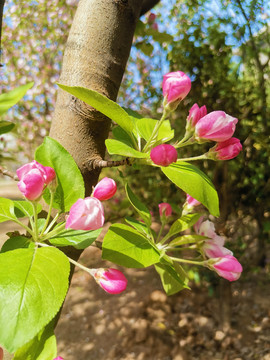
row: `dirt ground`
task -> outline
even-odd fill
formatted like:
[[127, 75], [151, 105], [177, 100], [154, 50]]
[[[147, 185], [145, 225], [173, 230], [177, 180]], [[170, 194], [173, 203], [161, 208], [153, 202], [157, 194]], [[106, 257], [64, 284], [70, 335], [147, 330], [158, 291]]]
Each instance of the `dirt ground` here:
[[[222, 331], [220, 320], [220, 312], [221, 302], [218, 296], [209, 294], [209, 287], [205, 282], [199, 286], [191, 283], [191, 291], [185, 290], [178, 294], [168, 297], [164, 293], [159, 279], [153, 268], [143, 269], [122, 269], [128, 280], [128, 287], [124, 293], [117, 295], [109, 295], [100, 288], [89, 275], [81, 270], [76, 270], [72, 281], [72, 285], [67, 296], [59, 323], [56, 329], [59, 350], [58, 354], [65, 360], [228, 360], [270, 360], [270, 298], [269, 273], [265, 270], [246, 273], [244, 264], [244, 272], [240, 280], [232, 284], [231, 327], [228, 331]], [[93, 248], [86, 250], [80, 260], [85, 265], [93, 268], [111, 266], [113, 264], [100, 262], [100, 250]], [[19, 195], [15, 188], [1, 187], [0, 195], [15, 198]], [[5, 233], [13, 228], [12, 224], [5, 223], [1, 225], [0, 236], [1, 243], [5, 238]]]

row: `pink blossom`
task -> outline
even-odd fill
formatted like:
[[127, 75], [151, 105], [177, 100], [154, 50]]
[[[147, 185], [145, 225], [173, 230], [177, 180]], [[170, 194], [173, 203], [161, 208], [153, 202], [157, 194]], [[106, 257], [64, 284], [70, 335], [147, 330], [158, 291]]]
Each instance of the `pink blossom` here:
[[201, 204], [200, 202], [192, 197], [188, 194], [186, 194], [186, 202], [187, 202], [189, 206], [194, 207], [195, 207]]
[[218, 275], [230, 281], [235, 281], [235, 280], [239, 279], [240, 276], [242, 271], [243, 270], [241, 265], [237, 259], [234, 256], [230, 255], [226, 255], [217, 260], [212, 266], [214, 270], [218, 273]]
[[242, 149], [242, 146], [239, 139], [233, 137], [225, 141], [217, 143], [214, 147], [209, 150], [208, 155], [207, 153], [208, 158], [215, 160], [229, 160], [235, 157], [239, 154]]
[[102, 203], [97, 199], [93, 197], [88, 197], [84, 199], [78, 199], [72, 206], [68, 215], [65, 227], [77, 230], [94, 230], [98, 229], [103, 226], [104, 222], [104, 211]]
[[61, 357], [59, 356], [56, 358], [52, 360], [65, 360]]
[[172, 145], [166, 144], [161, 144], [152, 149], [150, 155], [151, 160], [157, 165], [164, 166], [164, 167], [168, 166], [172, 163], [177, 161], [177, 151]]
[[219, 246], [223, 246], [225, 242], [225, 238], [216, 234], [215, 229], [214, 223], [208, 220], [202, 222], [203, 218], [202, 216], [194, 226], [195, 232], [200, 235], [204, 236], [215, 241], [215, 243]]
[[155, 14], [151, 12], [148, 17], [147, 23], [148, 22], [150, 24], [154, 23], [156, 19], [156, 14]]
[[232, 137], [235, 130], [235, 125], [238, 121], [238, 119], [231, 116], [222, 111], [213, 111], [200, 119], [195, 126], [195, 137], [199, 143], [202, 139], [205, 140], [209, 140], [213, 141], [222, 142], [227, 140]]
[[101, 201], [107, 200], [111, 198], [115, 193], [117, 190], [117, 186], [114, 180], [110, 178], [106, 177], [99, 181], [98, 183], [95, 187], [93, 192], [93, 196]]
[[206, 241], [205, 241], [202, 247], [202, 250], [205, 255], [209, 258], [214, 258], [223, 257], [227, 255], [233, 255], [233, 253], [228, 249], [224, 247], [219, 245], [213, 240], [208, 240]]
[[50, 167], [45, 167], [36, 161], [35, 160], [30, 163], [24, 165], [17, 170], [17, 175], [19, 179], [18, 186], [19, 189], [22, 193], [28, 200], [32, 201], [36, 200], [42, 195], [43, 191], [48, 184], [55, 179], [55, 171]]
[[180, 101], [184, 99], [187, 95], [189, 92], [191, 88], [191, 81], [189, 77], [183, 72], [179, 71], [175, 72], [172, 72], [167, 74], [163, 76], [163, 81], [162, 85], [163, 91], [163, 95], [167, 100], [168, 104], [175, 101]]
[[159, 213], [162, 218], [162, 216], [169, 217], [172, 213], [172, 208], [170, 204], [168, 203], [161, 203], [158, 205], [159, 209]]
[[193, 209], [195, 207], [201, 204], [200, 202], [192, 197], [188, 194], [186, 194], [186, 200], [183, 207], [183, 211], [182, 214], [184, 215], [190, 213]]
[[207, 110], [205, 105], [200, 108], [196, 103], [191, 107], [190, 111], [189, 109], [189, 114], [187, 118], [187, 127], [192, 128], [194, 128], [198, 121], [207, 114]]
[[116, 269], [112, 268], [106, 269], [101, 268], [96, 270], [94, 274], [94, 277], [97, 283], [107, 292], [111, 294], [117, 294], [123, 292], [126, 288], [127, 284], [127, 280], [123, 273], [120, 271]]

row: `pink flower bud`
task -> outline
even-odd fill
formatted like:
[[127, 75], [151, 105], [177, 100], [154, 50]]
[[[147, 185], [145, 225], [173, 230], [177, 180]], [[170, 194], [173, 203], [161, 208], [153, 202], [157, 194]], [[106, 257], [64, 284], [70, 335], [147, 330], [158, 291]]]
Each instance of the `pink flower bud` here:
[[59, 356], [56, 358], [52, 360], [65, 360], [61, 357]]
[[94, 277], [97, 283], [107, 292], [111, 294], [117, 294], [123, 292], [126, 288], [127, 284], [127, 280], [123, 273], [122, 272], [118, 270], [113, 268], [107, 269], [100, 268], [99, 270], [98, 268], [94, 274]]
[[18, 188], [22, 193], [28, 200], [32, 201], [36, 200], [42, 195], [43, 191], [48, 184], [55, 179], [55, 171], [50, 167], [45, 167], [36, 161], [35, 160], [30, 163], [24, 165], [17, 170], [17, 174], [20, 181], [18, 183]]
[[147, 23], [148, 22], [150, 24], [154, 23], [156, 19], [156, 15], [155, 14], [151, 12], [148, 17]]
[[170, 204], [168, 203], [161, 203], [158, 205], [159, 209], [159, 213], [161, 217], [164, 216], [169, 217], [172, 213], [172, 208]]
[[199, 143], [202, 139], [205, 140], [209, 140], [213, 141], [222, 142], [227, 140], [232, 137], [235, 130], [235, 125], [239, 120], [229, 115], [222, 111], [213, 111], [200, 119], [195, 126], [195, 137]]
[[164, 166], [164, 167], [168, 166], [172, 163], [177, 161], [177, 151], [172, 145], [166, 144], [161, 144], [152, 149], [150, 155], [151, 160], [157, 165]]
[[189, 92], [191, 88], [191, 81], [189, 77], [183, 72], [179, 71], [175, 72], [172, 72], [167, 74], [163, 76], [163, 81], [162, 85], [163, 91], [163, 96], [166, 97], [167, 101], [168, 104], [175, 101], [179, 101], [179, 102], [185, 98]]
[[188, 194], [186, 194], [186, 200], [183, 207], [183, 213], [181, 214], [185, 215], [191, 212], [194, 208], [195, 207], [201, 204], [200, 202], [192, 197]]
[[207, 153], [208, 158], [215, 160], [228, 160], [232, 159], [238, 155], [242, 149], [242, 146], [239, 139], [233, 137], [225, 141], [217, 143], [216, 145], [209, 150], [208, 155]]
[[214, 258], [223, 257], [227, 255], [233, 255], [233, 253], [228, 249], [224, 247], [219, 245], [213, 240], [208, 240], [206, 241], [205, 241], [202, 247], [202, 250], [205, 255], [209, 258]]
[[151, 26], [151, 28], [152, 28], [157, 31], [158, 31], [158, 24], [157, 23], [153, 23]]
[[195, 207], [201, 204], [200, 202], [192, 197], [188, 194], [186, 194], [186, 202], [187, 202], [189, 206], [194, 207]]
[[231, 255], [227, 255], [223, 257], [222, 257], [213, 265], [212, 266], [214, 270], [218, 273], [218, 275], [230, 281], [234, 281], [238, 279], [239, 279], [240, 276], [242, 271], [243, 270], [241, 265], [235, 257]]
[[115, 193], [117, 189], [117, 186], [114, 180], [110, 178], [106, 177], [99, 181], [98, 183], [95, 187], [93, 192], [93, 196], [101, 201], [107, 200], [111, 198]]
[[207, 110], [205, 105], [200, 108], [196, 103], [191, 107], [190, 111], [189, 109], [189, 114], [187, 118], [187, 127], [190, 128], [194, 128], [198, 121], [207, 114]]
[[98, 229], [103, 226], [104, 222], [104, 211], [102, 203], [97, 199], [93, 197], [88, 197], [84, 199], [78, 199], [72, 206], [68, 215], [65, 228], [69, 228], [77, 230], [94, 230]]
[[34, 160], [32, 162], [24, 165], [18, 169], [17, 170], [16, 172], [18, 176], [19, 180], [20, 180], [32, 170], [34, 169], [39, 171], [40, 174], [43, 178], [45, 184], [47, 185], [54, 179], [56, 175], [54, 169], [50, 167], [46, 167]]

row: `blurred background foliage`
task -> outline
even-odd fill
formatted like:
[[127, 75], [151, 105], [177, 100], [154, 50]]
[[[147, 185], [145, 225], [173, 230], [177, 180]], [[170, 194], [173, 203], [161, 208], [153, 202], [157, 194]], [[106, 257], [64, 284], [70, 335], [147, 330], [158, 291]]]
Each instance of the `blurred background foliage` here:
[[[239, 248], [243, 250], [252, 240], [249, 225], [255, 221], [257, 245], [256, 262], [265, 264], [264, 240], [269, 239], [270, 209], [270, 167], [269, 163], [270, 91], [269, 79], [270, 73], [270, 4], [268, 0], [255, 1], [187, 0], [169, 0], [160, 2], [151, 15], [147, 14], [138, 25], [129, 62], [118, 98], [120, 104], [131, 108], [148, 117], [159, 118], [162, 111], [162, 75], [169, 71], [182, 70], [192, 78], [192, 90], [171, 118], [178, 138], [183, 135], [188, 111], [194, 103], [207, 106], [208, 111], [221, 110], [239, 119], [236, 134], [243, 144], [243, 151], [237, 158], [226, 162], [205, 162], [196, 164], [213, 179], [220, 196], [221, 211], [220, 226], [223, 233], [230, 237], [234, 237]], [[74, 0], [45, 1], [24, 1], [14, 0], [5, 4], [2, 46], [3, 50], [1, 82], [4, 92], [31, 81], [36, 83], [21, 102], [12, 108], [3, 120], [13, 121], [16, 125], [11, 137], [5, 134], [1, 139], [1, 152], [20, 153], [27, 159], [32, 160], [34, 150], [48, 133], [54, 105], [62, 58], [68, 34], [78, 1]], [[157, 209], [157, 204], [164, 201], [172, 203], [177, 213], [184, 199], [184, 194], [178, 191], [158, 170], [154, 175], [146, 170], [126, 168], [125, 172], [138, 196], [143, 196], [150, 208]], [[189, 146], [180, 156], [191, 155]], [[191, 154], [201, 153], [201, 147], [195, 148]], [[9, 146], [16, 138], [16, 145]], [[112, 176], [118, 176], [115, 170]]]

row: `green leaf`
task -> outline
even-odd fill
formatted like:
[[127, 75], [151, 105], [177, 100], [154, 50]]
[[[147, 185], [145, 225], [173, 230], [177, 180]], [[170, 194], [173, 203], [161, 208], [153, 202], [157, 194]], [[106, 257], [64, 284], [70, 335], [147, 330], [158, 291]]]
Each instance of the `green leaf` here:
[[213, 184], [209, 178], [200, 170], [195, 166], [183, 161], [179, 161], [176, 163], [174, 163], [167, 167], [162, 167], [161, 170], [173, 183], [179, 187], [188, 194], [199, 201], [205, 206], [206, 206], [211, 214], [215, 216], [219, 216], [219, 203], [218, 196]]
[[150, 243], [148, 239], [138, 232], [130, 227], [126, 225], [122, 224], [113, 224], [109, 229], [107, 233], [104, 238], [102, 248], [102, 258], [111, 261], [116, 264], [130, 268], [143, 268], [159, 262], [160, 255], [159, 251]]
[[17, 219], [16, 215], [14, 213], [14, 203], [12, 200], [0, 197], [0, 224], [1, 222], [10, 221], [8, 220], [16, 221]]
[[148, 42], [144, 41], [140, 41], [140, 42], [135, 43], [136, 48], [142, 51], [146, 56], [150, 56], [152, 53], [154, 49], [153, 45]]
[[148, 237], [150, 236], [151, 238], [151, 232], [153, 236], [155, 234], [154, 231], [147, 227], [145, 223], [139, 221], [131, 217], [126, 217], [125, 220], [128, 224], [134, 228], [139, 232]]
[[[53, 167], [57, 175], [57, 181], [58, 185], [56, 191], [53, 204], [53, 208], [59, 209], [63, 212], [69, 211], [71, 206], [80, 198], [84, 198], [84, 182], [80, 171], [71, 155], [55, 140], [49, 137], [46, 137], [42, 145], [38, 147], [35, 153], [35, 159], [43, 165]], [[50, 201], [50, 193], [47, 188], [44, 193], [44, 199], [48, 204]]]
[[21, 236], [15, 236], [8, 239], [6, 241], [3, 245], [1, 249], [1, 253], [2, 253], [20, 248], [33, 248], [35, 247], [35, 243], [28, 238], [20, 235]]
[[62, 252], [55, 248], [49, 247], [44, 248], [26, 249], [18, 249], [0, 254], [0, 343], [11, 353], [12, 353], [27, 343], [40, 332], [42, 328], [50, 322], [59, 310], [64, 300], [68, 287], [69, 272], [70, 268], [68, 259]]
[[34, 82], [31, 82], [31, 83], [21, 86], [13, 90], [6, 93], [0, 95], [0, 116], [5, 113], [5, 112], [19, 101], [34, 84]]
[[115, 126], [112, 131], [114, 139], [120, 141], [122, 143], [123, 143], [132, 148], [134, 148], [134, 144], [129, 134], [124, 131], [120, 126]]
[[57, 235], [52, 238], [49, 239], [50, 243], [57, 246], [72, 246], [77, 249], [84, 249], [91, 245], [97, 238], [101, 232], [103, 228], [92, 231], [77, 230], [69, 229], [64, 231]]
[[106, 147], [110, 155], [111, 154], [121, 155], [125, 157], [144, 158], [148, 158], [150, 157], [149, 153], [143, 153], [138, 151], [133, 148], [129, 147], [126, 143], [118, 141], [119, 140], [110, 139], [106, 139], [108, 140], [105, 140]]
[[0, 135], [4, 134], [5, 133], [9, 132], [14, 128], [15, 124], [12, 123], [7, 121], [0, 121]]
[[[147, 118], [143, 118], [136, 121], [136, 126], [139, 133], [141, 137], [145, 139], [147, 141], [149, 140], [152, 134], [156, 124], [158, 120]], [[166, 142], [170, 140], [174, 137], [174, 130], [171, 129], [170, 121], [166, 119], [161, 125], [158, 134], [157, 138], [157, 142], [162, 142], [162, 143]]]
[[151, 215], [147, 207], [142, 203], [140, 201], [136, 196], [131, 189], [127, 183], [125, 186], [126, 193], [129, 200], [131, 204], [139, 214], [145, 222], [148, 227], [150, 227], [151, 223]]
[[191, 235], [184, 235], [176, 238], [169, 243], [170, 248], [171, 247], [174, 247], [179, 245], [190, 244], [188, 243], [193, 243], [205, 240], [207, 239], [207, 237], [199, 235], [193, 234]]
[[[33, 206], [30, 202], [22, 200], [20, 201], [14, 201], [14, 212], [17, 218], [28, 217], [32, 217], [34, 214]], [[37, 214], [39, 214], [42, 210], [42, 206], [38, 202], [37, 207]]]
[[161, 44], [165, 42], [169, 42], [173, 41], [173, 36], [167, 33], [163, 32], [158, 32], [160, 31], [153, 29], [155, 28], [149, 28], [146, 30], [146, 34], [149, 36], [153, 36], [153, 39]]
[[31, 341], [16, 351], [15, 356], [14, 354], [13, 360], [51, 360], [57, 356], [57, 349], [56, 338], [54, 334], [54, 321], [52, 321], [44, 328], [40, 331], [38, 335], [34, 337]]
[[162, 283], [164, 289], [167, 295], [172, 295], [188, 287], [186, 284], [186, 278], [184, 274], [185, 273], [177, 272], [174, 267], [174, 266], [166, 262], [162, 263], [160, 263], [155, 265], [156, 270], [160, 276]]
[[201, 214], [197, 213], [193, 214], [190, 214], [184, 215], [179, 219], [177, 220], [172, 224], [168, 233], [164, 238], [164, 241], [172, 236], [189, 228], [195, 224], [199, 219], [201, 216]]
[[93, 90], [88, 89], [81, 87], [72, 87], [64, 85], [58, 83], [58, 86], [69, 93], [75, 96], [108, 117], [124, 129], [126, 132], [131, 133], [133, 129], [133, 123], [129, 116], [123, 108], [113, 101], [109, 99], [105, 96]]

